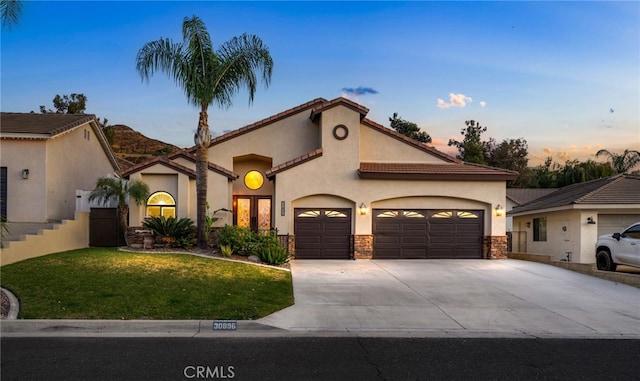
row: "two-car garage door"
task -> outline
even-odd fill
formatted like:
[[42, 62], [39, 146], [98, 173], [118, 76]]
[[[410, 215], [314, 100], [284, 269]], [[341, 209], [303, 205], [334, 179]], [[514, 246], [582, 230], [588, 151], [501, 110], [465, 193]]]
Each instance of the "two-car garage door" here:
[[[484, 211], [480, 210], [372, 209], [373, 258], [382, 259], [441, 258], [482, 258], [482, 246]], [[312, 208], [295, 208], [295, 245], [296, 259], [351, 259], [352, 209]]]
[[482, 258], [483, 210], [389, 210], [373, 209], [374, 258], [464, 258]]

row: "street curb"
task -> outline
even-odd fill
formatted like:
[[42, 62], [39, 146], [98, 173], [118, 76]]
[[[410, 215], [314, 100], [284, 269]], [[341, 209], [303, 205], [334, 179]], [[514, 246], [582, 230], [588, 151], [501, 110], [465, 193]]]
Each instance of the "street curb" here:
[[19, 302], [16, 296], [10, 291], [4, 288], [1, 288], [1, 290], [9, 299], [9, 309], [6, 320], [16, 320], [19, 312]]

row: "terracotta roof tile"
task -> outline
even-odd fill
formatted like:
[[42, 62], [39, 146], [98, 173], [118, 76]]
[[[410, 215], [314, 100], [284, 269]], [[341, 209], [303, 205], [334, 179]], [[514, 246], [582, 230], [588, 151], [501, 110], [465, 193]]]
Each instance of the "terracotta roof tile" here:
[[81, 114], [33, 113], [16, 113], [2, 112], [0, 115], [0, 131], [4, 134], [27, 134], [48, 135], [51, 137], [96, 119], [95, 115], [87, 114]]
[[513, 209], [511, 213], [516, 214], [553, 208], [565, 207], [573, 205], [585, 205], [640, 204], [640, 176], [628, 175], [621, 174], [614, 176], [570, 185], [559, 189], [552, 193]]
[[419, 149], [431, 154], [448, 162], [457, 163], [461, 163], [460, 160], [441, 152], [436, 149], [418, 141], [410, 138], [392, 129], [383, 126], [367, 118], [362, 120], [363, 124], [369, 127], [377, 130], [400, 141], [411, 145]]
[[325, 102], [319, 105], [314, 107], [311, 114], [311, 119], [315, 121], [322, 112], [334, 107], [341, 105], [348, 107], [360, 113], [362, 120], [369, 111], [369, 109], [355, 102], [343, 97], [339, 97], [332, 100], [328, 102]]
[[[191, 178], [197, 177], [195, 171], [185, 166], [178, 164], [172, 160], [178, 157], [183, 157], [195, 163], [195, 157], [182, 150], [168, 156], [164, 156], [153, 158], [141, 163], [135, 165], [127, 169], [122, 175], [125, 177], [157, 164], [163, 165], [170, 168], [187, 175]], [[227, 177], [231, 180], [236, 180], [239, 176], [231, 171], [209, 162], [208, 165], [208, 169]]]
[[362, 162], [358, 171], [361, 178], [382, 179], [409, 179], [432, 180], [511, 180], [517, 177], [517, 172], [490, 167], [466, 163], [446, 163], [440, 164], [418, 163], [382, 163]]
[[[216, 164], [209, 162], [208, 165], [208, 169], [215, 172], [228, 177], [229, 179], [234, 180], [240, 177], [232, 171], [225, 168]], [[172, 160], [178, 157], [182, 157], [194, 163], [196, 162], [196, 157], [192, 154], [185, 150], [181, 150], [168, 155], [168, 159]]]
[[322, 147], [315, 150], [297, 158], [288, 161], [284, 163], [278, 165], [266, 171], [266, 175], [268, 178], [272, 178], [278, 173], [282, 172], [306, 162], [314, 159], [321, 156], [323, 152]]

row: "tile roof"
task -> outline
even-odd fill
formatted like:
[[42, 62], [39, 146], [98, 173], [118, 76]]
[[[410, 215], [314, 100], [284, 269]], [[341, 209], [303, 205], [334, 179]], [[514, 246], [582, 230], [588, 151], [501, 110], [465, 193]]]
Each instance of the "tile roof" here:
[[514, 204], [518, 205], [522, 205], [547, 195], [557, 190], [557, 188], [507, 188], [506, 194], [507, 198], [514, 202]]
[[96, 135], [103, 150], [115, 171], [120, 171], [120, 164], [115, 156], [111, 147], [105, 136], [95, 115], [87, 114], [27, 113], [22, 113], [0, 112], [0, 138], [5, 139], [48, 139], [57, 136], [86, 124], [89, 124]]
[[284, 171], [316, 158], [322, 156], [323, 152], [322, 147], [315, 150], [304, 155], [276, 166], [267, 170], [265, 174], [269, 178], [273, 178], [276, 174]]
[[448, 162], [457, 163], [462, 163], [462, 161], [446, 154], [436, 149], [400, 133], [395, 130], [385, 127], [367, 118], [366, 118], [361, 121], [365, 125], [376, 130], [394, 138], [400, 141], [411, 145], [430, 154], [435, 156]]
[[360, 118], [363, 119], [365, 115], [369, 112], [369, 109], [355, 102], [343, 97], [339, 97], [332, 100], [328, 102], [325, 102], [313, 108], [310, 118], [315, 122], [319, 116], [322, 112], [339, 105], [342, 105], [360, 113]]
[[381, 179], [408, 179], [431, 180], [468, 180], [472, 181], [479, 180], [513, 180], [518, 176], [517, 172], [469, 163], [462, 162], [458, 163], [428, 164], [430, 163], [384, 163], [362, 162], [358, 171], [360, 178]]
[[[323, 103], [327, 102], [327, 100], [323, 98], [317, 98], [315, 99], [266, 118], [222, 135], [215, 137], [211, 140], [210, 146], [215, 145], [266, 126], [291, 116], [295, 114], [315, 107]], [[187, 149], [187, 153], [195, 153], [196, 147], [194, 146]]]
[[[196, 178], [196, 172], [188, 167], [178, 164], [172, 160], [178, 157], [183, 157], [195, 163], [195, 157], [182, 150], [167, 156], [156, 157], [135, 165], [129, 168], [122, 174], [124, 177], [129, 176], [133, 173], [141, 171], [157, 164], [163, 165], [185, 174], [191, 178]], [[225, 176], [231, 180], [236, 180], [239, 176], [231, 171], [209, 162], [208, 165], [208, 169]]]
[[563, 208], [575, 205], [613, 205], [618, 204], [627, 205], [640, 204], [640, 176], [622, 174], [581, 183], [573, 184], [559, 189], [552, 193], [513, 209], [510, 213], [515, 214], [554, 208]]

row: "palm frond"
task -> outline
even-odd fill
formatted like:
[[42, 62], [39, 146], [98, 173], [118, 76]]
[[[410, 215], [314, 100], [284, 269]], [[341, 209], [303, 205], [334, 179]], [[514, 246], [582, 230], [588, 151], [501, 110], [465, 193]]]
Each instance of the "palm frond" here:
[[22, 1], [18, 0], [0, 0], [0, 18], [3, 26], [10, 30], [13, 25], [17, 25], [20, 17], [22, 13], [23, 7]]
[[231, 106], [233, 96], [241, 87], [245, 86], [249, 92], [249, 105], [253, 102], [257, 84], [256, 72], [260, 72], [262, 80], [267, 87], [270, 83], [273, 67], [273, 61], [267, 48], [258, 36], [243, 34], [228, 41], [218, 49], [217, 54], [219, 61], [216, 69], [216, 79], [214, 84], [215, 94], [215, 100], [220, 106], [225, 108]]

